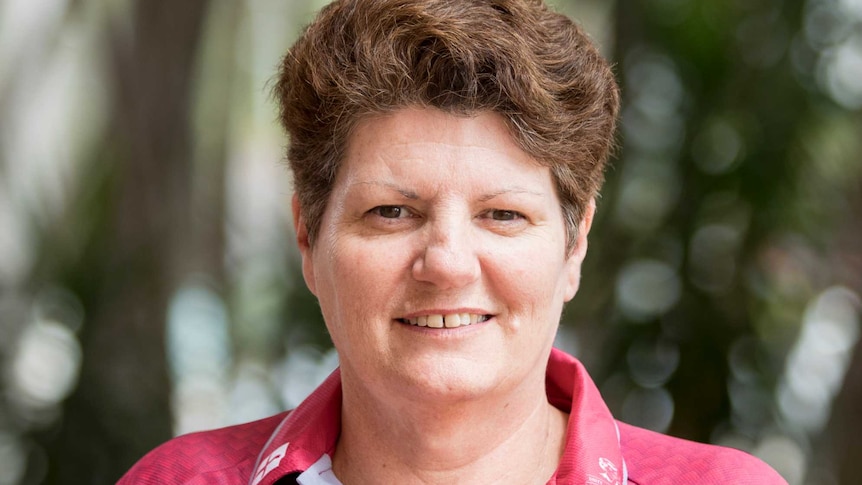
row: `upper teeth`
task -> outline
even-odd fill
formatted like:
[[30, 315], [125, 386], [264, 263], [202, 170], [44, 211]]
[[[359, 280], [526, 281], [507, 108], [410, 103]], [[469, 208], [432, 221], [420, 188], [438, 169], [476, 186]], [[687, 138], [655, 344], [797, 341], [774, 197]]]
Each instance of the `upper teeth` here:
[[419, 326], [425, 326], [433, 328], [455, 328], [461, 326], [465, 326], [485, 321], [489, 318], [485, 315], [465, 313], [459, 314], [450, 314], [444, 315], [440, 314], [428, 315], [404, 319], [408, 324]]

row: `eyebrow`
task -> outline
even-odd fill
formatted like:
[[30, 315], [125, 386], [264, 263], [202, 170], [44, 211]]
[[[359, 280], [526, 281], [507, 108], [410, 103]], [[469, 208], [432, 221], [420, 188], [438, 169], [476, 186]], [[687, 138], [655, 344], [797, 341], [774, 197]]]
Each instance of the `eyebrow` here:
[[[531, 195], [544, 198], [545, 194], [518, 186], [508, 187], [483, 195], [479, 199], [480, 202], [487, 202], [499, 196], [510, 194], [522, 194]], [[393, 183], [380, 181], [364, 181], [362, 182], [357, 182], [351, 185], [371, 185], [383, 187], [397, 192], [407, 199], [416, 200], [420, 198], [416, 192], [403, 188]]]
[[378, 181], [365, 181], [361, 182], [357, 182], [351, 185], [371, 185], [380, 186], [397, 192], [407, 199], [414, 200], [418, 200], [419, 196], [416, 192], [400, 187], [393, 183]]
[[514, 186], [501, 189], [484, 195], [478, 199], [482, 202], [486, 202], [491, 200], [499, 196], [509, 194], [523, 194], [532, 195], [544, 198], [545, 194], [518, 186]]

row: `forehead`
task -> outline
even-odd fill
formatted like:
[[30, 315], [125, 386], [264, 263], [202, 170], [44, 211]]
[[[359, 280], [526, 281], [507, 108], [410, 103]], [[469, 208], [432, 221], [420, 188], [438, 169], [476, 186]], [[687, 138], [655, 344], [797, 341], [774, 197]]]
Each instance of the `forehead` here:
[[455, 115], [431, 108], [407, 108], [385, 115], [365, 119], [359, 122], [351, 134], [347, 144], [344, 163], [340, 171], [354, 172], [358, 171], [367, 172], [375, 169], [398, 170], [399, 166], [429, 170], [447, 170], [460, 176], [466, 176], [474, 169], [486, 169], [493, 165], [498, 171], [508, 172], [510, 176], [544, 175], [548, 170], [536, 161], [517, 144], [502, 116], [492, 112], [482, 112], [472, 116]]
[[361, 146], [371, 140], [385, 140], [392, 143], [412, 141], [416, 136], [421, 136], [424, 140], [431, 141], [469, 144], [476, 139], [492, 138], [517, 148], [502, 116], [496, 112], [484, 111], [469, 115], [450, 113], [434, 108], [423, 108], [407, 107], [392, 112], [365, 118], [358, 122], [349, 140], [349, 145]]

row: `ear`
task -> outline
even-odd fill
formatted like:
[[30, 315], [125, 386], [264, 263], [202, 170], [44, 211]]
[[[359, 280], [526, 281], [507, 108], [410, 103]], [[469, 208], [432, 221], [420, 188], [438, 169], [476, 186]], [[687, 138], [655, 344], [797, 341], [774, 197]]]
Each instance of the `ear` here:
[[575, 246], [569, 255], [565, 264], [567, 273], [567, 283], [565, 295], [565, 301], [568, 302], [574, 297], [578, 290], [580, 282], [581, 270], [582, 263], [585, 258], [588, 244], [587, 237], [590, 230], [596, 208], [595, 198], [591, 198], [587, 206], [583, 217], [578, 226], [578, 231]]
[[292, 207], [293, 223], [296, 235], [298, 247], [301, 255], [303, 276], [307, 286], [312, 293], [316, 295], [316, 286], [314, 274], [312, 251], [311, 243], [309, 237], [306, 223], [301, 214], [301, 208], [297, 193], [292, 196]]

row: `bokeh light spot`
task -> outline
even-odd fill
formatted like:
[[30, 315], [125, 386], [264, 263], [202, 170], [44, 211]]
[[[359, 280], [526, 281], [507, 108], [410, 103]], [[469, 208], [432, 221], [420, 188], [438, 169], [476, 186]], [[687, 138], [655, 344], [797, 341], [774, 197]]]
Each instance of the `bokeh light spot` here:
[[628, 317], [635, 321], [642, 321], [661, 314], [667, 311], [677, 303], [681, 294], [681, 284], [676, 270], [669, 265], [661, 261], [648, 259], [641, 259], [633, 262], [624, 267], [617, 278], [616, 293], [619, 307]]
[[672, 421], [674, 413], [674, 400], [668, 391], [662, 387], [652, 389], [635, 389], [630, 392], [623, 403], [622, 420], [630, 424], [659, 432], [666, 432]]

